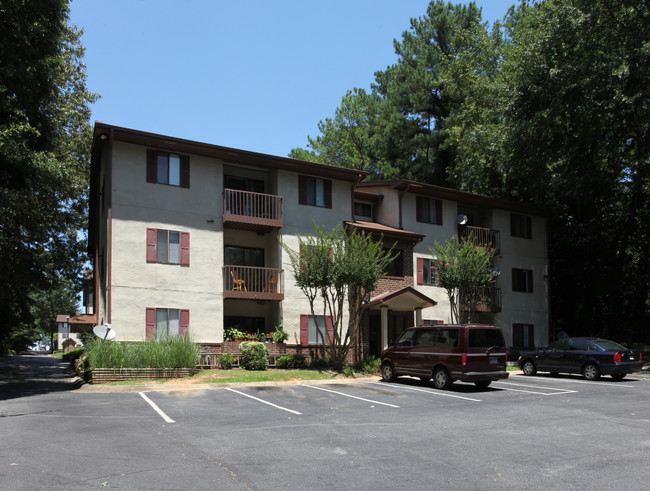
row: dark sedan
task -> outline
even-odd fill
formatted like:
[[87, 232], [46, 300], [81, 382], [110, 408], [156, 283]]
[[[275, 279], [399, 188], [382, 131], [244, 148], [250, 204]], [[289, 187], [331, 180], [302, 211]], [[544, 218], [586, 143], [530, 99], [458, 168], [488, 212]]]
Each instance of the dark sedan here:
[[566, 338], [555, 342], [540, 350], [526, 353], [519, 357], [518, 364], [525, 375], [533, 375], [539, 371], [549, 372], [553, 374], [562, 373], [579, 373], [589, 380], [596, 380], [602, 375], [609, 375], [616, 380], [624, 378], [626, 374], [640, 371], [643, 365], [641, 352], [628, 349], [612, 341], [596, 338]]

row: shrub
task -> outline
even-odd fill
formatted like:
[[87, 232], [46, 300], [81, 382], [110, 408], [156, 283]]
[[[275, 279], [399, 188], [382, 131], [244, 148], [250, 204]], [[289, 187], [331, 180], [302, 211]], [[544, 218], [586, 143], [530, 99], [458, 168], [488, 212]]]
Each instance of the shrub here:
[[381, 359], [376, 356], [370, 356], [358, 361], [354, 365], [354, 371], [367, 374], [374, 374], [380, 372]]
[[329, 356], [323, 356], [325, 357], [318, 358], [314, 358], [311, 363], [311, 368], [319, 370], [327, 369], [331, 367], [333, 365]]
[[217, 359], [222, 369], [231, 369], [235, 361], [234, 355], [231, 353], [225, 353], [217, 357]]
[[283, 330], [277, 330], [273, 332], [272, 336], [273, 342], [278, 343], [284, 342], [289, 339], [289, 333]]
[[345, 376], [354, 378], [355, 372], [354, 368], [350, 365], [346, 365], [343, 370], [344, 377]]
[[64, 361], [74, 365], [75, 361], [81, 357], [86, 349], [86, 348], [79, 346], [61, 356], [62, 361]]
[[259, 342], [245, 341], [240, 344], [239, 347], [241, 354], [241, 366], [247, 370], [266, 370], [269, 362], [269, 350], [263, 343]]
[[304, 368], [306, 364], [306, 359], [304, 355], [286, 355], [277, 359], [277, 368]]
[[196, 368], [200, 348], [186, 336], [171, 336], [163, 339], [143, 342], [119, 342], [96, 339], [89, 341], [87, 348], [88, 352], [87, 359], [88, 368]]

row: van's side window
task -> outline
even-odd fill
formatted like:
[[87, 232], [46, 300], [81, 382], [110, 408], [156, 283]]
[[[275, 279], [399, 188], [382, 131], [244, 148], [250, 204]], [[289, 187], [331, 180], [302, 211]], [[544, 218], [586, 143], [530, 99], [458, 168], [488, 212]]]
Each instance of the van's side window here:
[[413, 330], [407, 330], [402, 334], [398, 340], [397, 345], [398, 346], [403, 347], [407, 347], [412, 345], [412, 340], [414, 332]]
[[418, 330], [414, 338], [413, 346], [424, 347], [430, 347], [434, 346], [435, 335], [432, 330]]
[[437, 347], [446, 348], [457, 348], [459, 340], [459, 329], [436, 329], [435, 332], [436, 337], [435, 342]]

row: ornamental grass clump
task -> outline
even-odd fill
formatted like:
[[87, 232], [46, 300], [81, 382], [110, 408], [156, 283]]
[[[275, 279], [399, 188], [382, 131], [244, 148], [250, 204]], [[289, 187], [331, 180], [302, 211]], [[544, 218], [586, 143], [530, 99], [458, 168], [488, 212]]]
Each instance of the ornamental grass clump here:
[[195, 368], [199, 354], [199, 347], [187, 336], [172, 336], [144, 342], [119, 342], [95, 339], [88, 343], [87, 365], [91, 368]]
[[247, 370], [265, 370], [268, 368], [270, 351], [262, 342], [251, 342], [247, 341], [241, 343], [239, 347], [241, 354], [241, 366]]

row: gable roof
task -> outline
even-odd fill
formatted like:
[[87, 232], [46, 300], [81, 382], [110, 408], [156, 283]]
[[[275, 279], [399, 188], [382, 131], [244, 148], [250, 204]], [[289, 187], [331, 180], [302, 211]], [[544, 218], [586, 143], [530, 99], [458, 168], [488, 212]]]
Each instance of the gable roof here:
[[381, 307], [387, 307], [395, 311], [411, 311], [415, 308], [423, 308], [435, 306], [437, 302], [409, 286], [393, 291], [388, 291], [380, 294], [370, 299], [366, 306], [371, 310], [375, 310]]

